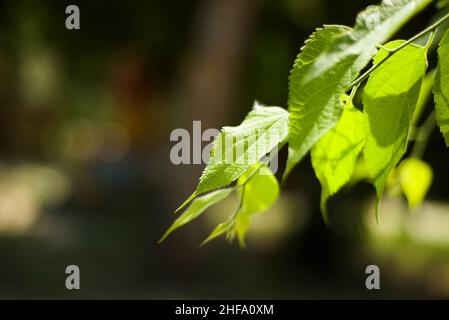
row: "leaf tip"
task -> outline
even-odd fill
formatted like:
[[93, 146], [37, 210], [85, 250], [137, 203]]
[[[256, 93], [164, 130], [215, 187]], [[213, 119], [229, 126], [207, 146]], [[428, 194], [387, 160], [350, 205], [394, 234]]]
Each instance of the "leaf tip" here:
[[198, 194], [195, 190], [194, 194], [193, 192], [190, 197], [181, 204], [182, 205], [178, 207], [174, 212], [174, 214], [176, 214], [192, 201], [194, 198], [198, 196]]
[[327, 208], [326, 201], [322, 201], [320, 206], [322, 217], [327, 227], [328, 226], [329, 228], [330, 224], [328, 210]]
[[168, 230], [168, 231], [164, 233], [164, 234], [157, 242], [158, 245], [162, 244], [162, 242], [164, 242], [170, 233], [170, 230]]

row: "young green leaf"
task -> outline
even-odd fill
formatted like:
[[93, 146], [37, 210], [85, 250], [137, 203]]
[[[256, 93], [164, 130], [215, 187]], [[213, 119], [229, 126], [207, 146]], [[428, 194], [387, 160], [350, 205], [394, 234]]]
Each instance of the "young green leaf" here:
[[[241, 205], [236, 215], [234, 228], [241, 246], [245, 247], [245, 242], [244, 238], [250, 224], [250, 216], [254, 214], [259, 213], [271, 207], [275, 203], [279, 196], [280, 190], [278, 182], [276, 178], [267, 166], [264, 165], [260, 166], [257, 164], [238, 179], [238, 184], [244, 184], [240, 192], [241, 200]], [[257, 167], [258, 166], [257, 172], [252, 171]]]
[[264, 211], [273, 205], [276, 201], [280, 192], [278, 181], [268, 167], [259, 162], [254, 165], [238, 179], [237, 184], [239, 187], [240, 205], [237, 211], [227, 222], [223, 223], [216, 227], [203, 244], [212, 240], [225, 233], [231, 238], [236, 235], [241, 246], [245, 247], [245, 235], [250, 225], [251, 215]]
[[209, 163], [203, 172], [196, 190], [192, 195], [178, 210], [184, 206], [195, 197], [201, 194], [227, 186], [238, 178], [243, 174], [255, 163], [285, 140], [288, 134], [288, 120], [289, 114], [285, 109], [278, 107], [264, 107], [256, 104], [253, 109], [239, 126], [235, 127], [224, 127], [215, 140], [211, 154], [211, 158]]
[[292, 169], [321, 137], [336, 124], [341, 113], [340, 102], [341, 97], [366, 65], [376, 53], [376, 48], [383, 43], [401, 27], [408, 20], [432, 2], [432, 0], [384, 0], [381, 5], [369, 7], [357, 17], [356, 23], [353, 29], [340, 26], [328, 26], [315, 32], [303, 48], [294, 65], [290, 79], [288, 104], [290, 113], [289, 153], [286, 170], [284, 176], [285, 178]]
[[159, 241], [160, 242], [164, 241], [173, 231], [183, 226], [191, 221], [195, 219], [200, 215], [208, 208], [213, 205], [223, 200], [232, 192], [232, 188], [228, 188], [226, 189], [221, 189], [207, 194], [194, 200], [187, 210], [183, 214], [177, 218], [171, 226]]
[[328, 220], [326, 206], [327, 199], [339, 191], [350, 179], [354, 171], [358, 157], [362, 150], [366, 139], [363, 114], [352, 105], [351, 101], [348, 101], [336, 126], [325, 134], [313, 147], [311, 151], [311, 160], [315, 173], [321, 184], [322, 189], [321, 198], [321, 210], [326, 221]]
[[[249, 180], [244, 187], [244, 195], [242, 204], [239, 213], [243, 214], [250, 215], [266, 210], [274, 204], [279, 196], [280, 190], [278, 182], [276, 178], [267, 166], [262, 165], [254, 175]], [[253, 172], [250, 170], [242, 176], [238, 179], [238, 184], [244, 183], [249, 177], [249, 175]]]
[[288, 102], [290, 114], [289, 127], [289, 153], [284, 178], [288, 175], [293, 168], [302, 158], [313, 144], [319, 139], [320, 135], [333, 126], [342, 109], [333, 107], [339, 104], [341, 92], [344, 88], [339, 88], [339, 93], [335, 93], [335, 85], [339, 84], [338, 74], [332, 72], [329, 76], [324, 75], [306, 83], [305, 79], [309, 73], [313, 72], [313, 62], [330, 47], [333, 41], [352, 29], [347, 27], [328, 25], [321, 29], [317, 29], [306, 42], [295, 62], [289, 80], [289, 102]]
[[[368, 135], [364, 153], [368, 169], [376, 189], [378, 200], [378, 204], [383, 193], [388, 175], [405, 153], [414, 112], [417, 102], [423, 77], [427, 67], [427, 61], [426, 56], [427, 48], [410, 44], [390, 57], [372, 73], [365, 88], [363, 99], [367, 123]], [[383, 48], [374, 59], [374, 64], [380, 63], [387, 55], [387, 51]], [[387, 50], [401, 45], [403, 41], [395, 41], [386, 45]], [[376, 213], [378, 213], [378, 205], [376, 205]]]
[[230, 232], [234, 224], [234, 221], [232, 220], [228, 220], [218, 225], [210, 234], [200, 245], [204, 245], [209, 242], [215, 239], [223, 234], [227, 232]]
[[441, 132], [443, 135], [446, 145], [449, 146], [449, 30], [448, 30], [440, 43], [438, 51], [438, 62], [437, 73], [433, 89], [436, 106], [436, 119]]
[[250, 226], [251, 219], [249, 215], [243, 214], [239, 214], [235, 217], [235, 221], [234, 230], [239, 242], [239, 244], [242, 248], [246, 247], [246, 245], [245, 236]]
[[426, 163], [416, 158], [411, 158], [403, 161], [398, 168], [399, 183], [408, 201], [410, 209], [420, 205], [424, 199], [433, 180], [433, 175], [432, 168]]

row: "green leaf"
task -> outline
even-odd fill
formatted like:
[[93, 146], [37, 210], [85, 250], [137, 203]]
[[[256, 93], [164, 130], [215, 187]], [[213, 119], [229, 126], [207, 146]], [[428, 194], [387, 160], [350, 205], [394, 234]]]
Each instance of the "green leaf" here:
[[288, 102], [290, 114], [289, 129], [289, 153], [284, 178], [287, 177], [293, 168], [302, 158], [313, 144], [319, 139], [322, 134], [333, 126], [340, 115], [341, 109], [333, 107], [339, 105], [341, 94], [344, 90], [343, 86], [339, 88], [338, 93], [336, 93], [335, 86], [339, 84], [340, 80], [336, 79], [339, 75], [335, 73], [327, 75], [326, 74], [311, 81], [305, 81], [309, 73], [313, 72], [314, 61], [318, 59], [320, 55], [324, 54], [331, 45], [333, 41], [351, 29], [343, 26], [326, 26], [322, 29], [317, 29], [306, 42], [300, 54], [296, 60], [289, 81], [289, 102]]
[[241, 247], [246, 247], [245, 236], [250, 226], [250, 216], [245, 214], [238, 214], [235, 219], [235, 222], [234, 229]]
[[362, 150], [366, 139], [363, 114], [352, 105], [351, 101], [348, 101], [336, 126], [325, 134], [314, 146], [311, 151], [311, 157], [312, 163], [315, 173], [321, 184], [322, 189], [321, 198], [321, 207], [323, 216], [327, 222], [328, 219], [326, 205], [327, 199], [339, 191], [350, 179], [354, 171], [358, 157]]
[[399, 183], [408, 201], [410, 209], [420, 205], [424, 199], [429, 189], [433, 179], [433, 172], [431, 167], [427, 163], [415, 158], [411, 158], [403, 161], [400, 165], [398, 169]]
[[434, 93], [434, 98], [436, 105], [436, 116], [437, 122], [446, 144], [449, 148], [449, 32], [448, 30], [440, 43], [438, 51], [438, 64], [436, 77], [433, 91]]
[[228, 188], [215, 191], [207, 194], [194, 200], [187, 210], [183, 214], [177, 218], [171, 226], [159, 241], [160, 242], [164, 241], [173, 231], [181, 227], [195, 219], [200, 215], [208, 208], [213, 205], [223, 200], [232, 192], [232, 188]]
[[[250, 215], [266, 210], [274, 204], [279, 196], [280, 190], [278, 182], [276, 178], [267, 166], [262, 165], [246, 184], [244, 187], [244, 195], [242, 204], [239, 213], [243, 214]], [[254, 171], [248, 169], [248, 172], [241, 176], [238, 181], [238, 184], [244, 183]]]
[[200, 244], [201, 246], [211, 241], [225, 233], [230, 231], [232, 228], [234, 224], [234, 222], [233, 220], [229, 220], [227, 221], [222, 223], [217, 226], [204, 241]]
[[[411, 44], [394, 54], [377, 68], [371, 75], [365, 88], [363, 99], [368, 128], [369, 132], [364, 153], [369, 173], [375, 186], [379, 203], [383, 193], [388, 175], [405, 153], [411, 127], [412, 119], [417, 102], [423, 77], [427, 67], [426, 48]], [[388, 53], [383, 48], [374, 59], [375, 64], [380, 63]], [[389, 50], [401, 45], [404, 41], [395, 41], [385, 45]], [[378, 213], [378, 203], [375, 211]]]
[[307, 42], [294, 65], [290, 79], [288, 104], [290, 113], [289, 154], [284, 178], [288, 175], [292, 169], [321, 137], [337, 123], [341, 111], [340, 104], [340, 98], [375, 54], [377, 47], [383, 43], [390, 37], [408, 20], [432, 2], [431, 0], [384, 0], [380, 6], [371, 6], [358, 15], [356, 23], [353, 29], [340, 26], [328, 26], [315, 32]]
[[[240, 192], [241, 200], [241, 205], [235, 216], [235, 220], [234, 231], [237, 235], [239, 242], [242, 247], [245, 247], [245, 235], [250, 225], [250, 216], [254, 214], [259, 213], [271, 207], [279, 197], [280, 189], [277, 179], [266, 165], [258, 166], [258, 163], [246, 173], [239, 178], [238, 184], [246, 183]], [[258, 168], [256, 172], [253, 170]]]
[[203, 172], [196, 190], [192, 195], [178, 210], [184, 206], [194, 198], [199, 195], [213, 190], [227, 186], [233, 182], [243, 174], [253, 165], [287, 138], [288, 132], [288, 120], [289, 114], [285, 109], [278, 107], [265, 107], [261, 106], [256, 103], [253, 110], [247, 116], [240, 126], [234, 127], [224, 127], [215, 140], [211, 154], [211, 158], [209, 163]]
[[216, 238], [225, 233], [231, 238], [236, 234], [241, 246], [245, 248], [245, 235], [249, 228], [250, 224], [251, 215], [264, 211], [273, 205], [276, 201], [280, 192], [278, 181], [268, 167], [259, 162], [254, 165], [238, 179], [237, 184], [239, 187], [239, 191], [241, 202], [237, 211], [228, 221], [217, 226], [209, 236], [203, 243], [208, 242]]

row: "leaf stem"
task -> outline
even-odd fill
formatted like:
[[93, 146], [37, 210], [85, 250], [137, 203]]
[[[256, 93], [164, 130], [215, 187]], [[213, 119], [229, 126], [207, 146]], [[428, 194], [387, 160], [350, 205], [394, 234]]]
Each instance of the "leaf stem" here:
[[273, 157], [277, 155], [281, 149], [285, 146], [286, 142], [287, 141], [285, 141], [281, 143], [275, 148], [277, 149], [275, 153], [274, 154], [270, 154], [276, 149], [272, 149], [269, 154], [271, 155], [265, 158], [266, 159], [261, 160], [258, 166], [252, 171], [248, 177], [242, 184], [234, 186], [237, 188], [245, 186], [253, 177], [260, 169], [263, 165], [265, 165], [273, 159]]
[[[358, 85], [362, 83], [365, 79], [369, 77], [372, 72], [373, 72], [388, 59], [393, 55], [405, 47], [409, 45], [414, 42], [421, 37], [430, 32], [432, 32], [440, 26], [444, 22], [449, 19], [449, 13], [448, 13], [434, 23], [405, 42], [399, 46], [393, 49], [386, 49], [388, 54], [384, 59], [377, 64], [374, 65], [364, 73], [356, 79], [346, 88], [345, 92], [347, 92], [353, 88], [353, 87]], [[433, 37], [432, 35], [429, 41], [432, 41]]]
[[418, 130], [415, 142], [411, 154], [412, 157], [421, 159], [424, 153], [424, 152], [429, 140], [430, 136], [434, 129], [436, 124], [435, 111], [433, 110]]
[[241, 192], [240, 201], [239, 200], [239, 205], [235, 211], [231, 218], [231, 220], [233, 220], [235, 219], [242, 208], [243, 206], [245, 193], [246, 187], [246, 185], [243, 185]]

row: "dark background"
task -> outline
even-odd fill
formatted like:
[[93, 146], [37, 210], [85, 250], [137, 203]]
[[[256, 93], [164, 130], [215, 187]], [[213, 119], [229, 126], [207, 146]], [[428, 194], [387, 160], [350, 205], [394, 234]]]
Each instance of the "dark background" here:
[[[216, 224], [232, 211], [232, 201], [208, 211], [202, 218], [177, 232], [160, 246], [157, 241], [173, 220], [172, 212], [194, 189], [203, 165], [173, 165], [170, 161], [170, 132], [178, 127], [192, 131], [192, 120], [201, 120], [203, 129], [239, 124], [256, 99], [267, 105], [286, 105], [289, 70], [304, 41], [313, 30], [323, 24], [353, 25], [356, 13], [375, 1], [321, 0], [85, 1], [74, 1], [81, 9], [81, 30], [66, 30], [65, 1], [0, 1], [0, 298], [381, 298], [449, 298], [449, 210], [447, 185], [449, 153], [438, 130], [434, 131], [425, 155], [435, 171], [435, 178], [427, 199], [421, 208], [408, 213], [405, 201], [399, 197], [385, 197], [379, 226], [373, 220], [373, 189], [364, 181], [344, 191], [330, 202], [331, 225], [325, 226], [319, 211], [320, 187], [307, 158], [300, 164], [283, 188], [282, 197], [273, 209], [256, 217], [248, 236], [248, 248], [244, 249], [220, 239], [202, 248], [197, 246]], [[398, 37], [407, 38], [424, 28], [436, 11], [431, 7], [402, 29]], [[81, 268], [81, 291], [68, 291], [65, 287], [65, 267], [72, 263]], [[381, 272], [381, 291], [365, 290], [365, 267], [370, 264], [379, 265]]]

